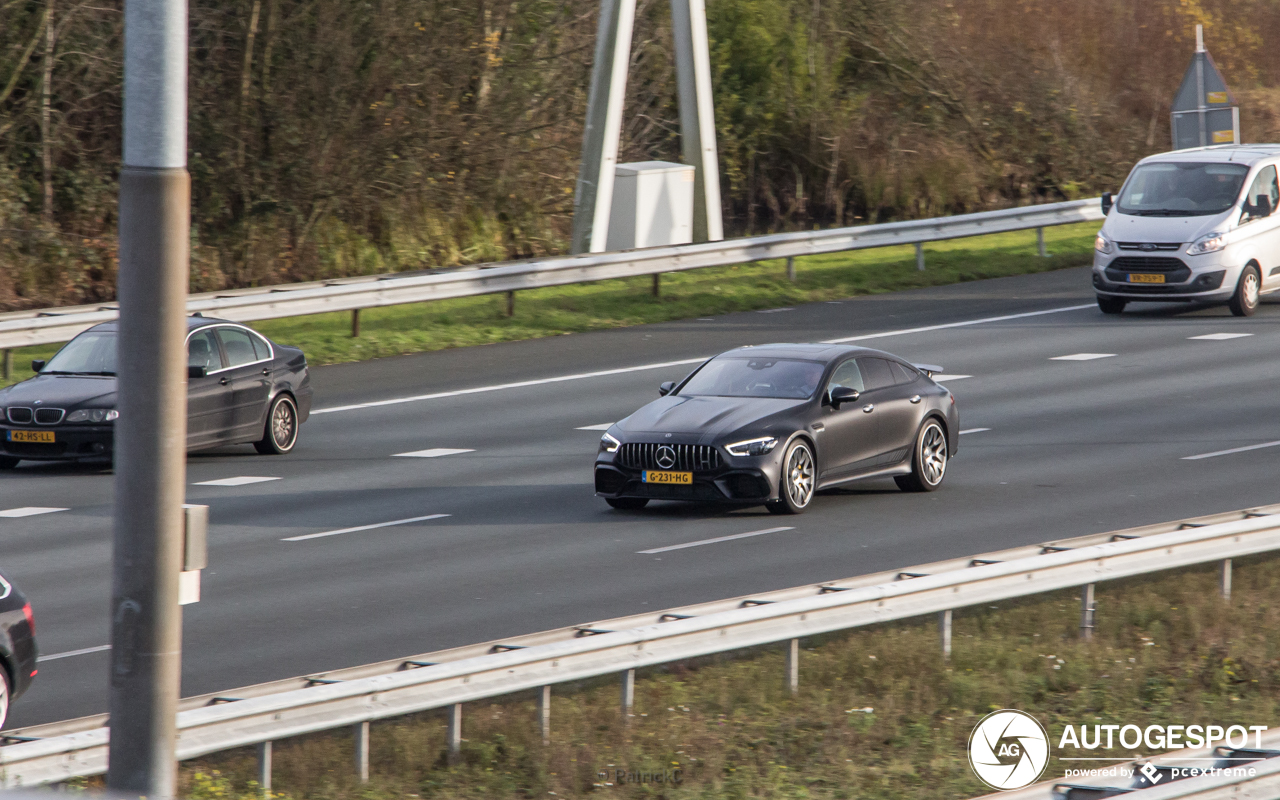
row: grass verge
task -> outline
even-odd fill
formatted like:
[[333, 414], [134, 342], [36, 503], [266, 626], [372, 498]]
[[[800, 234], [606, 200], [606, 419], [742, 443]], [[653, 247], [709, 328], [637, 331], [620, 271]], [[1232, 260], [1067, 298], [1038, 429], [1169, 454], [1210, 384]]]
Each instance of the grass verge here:
[[[652, 296], [649, 276], [518, 292], [513, 316], [506, 317], [506, 295], [488, 295], [361, 311], [361, 336], [352, 338], [349, 311], [264, 321], [253, 326], [277, 341], [302, 347], [312, 364], [340, 363], [438, 349], [517, 340], [760, 309], [1065, 268], [1090, 263], [1097, 223], [1084, 223], [1045, 229], [1048, 258], [1038, 258], [1033, 230], [940, 242], [925, 246], [926, 271], [917, 271], [913, 245], [804, 257], [796, 260], [797, 281], [788, 281], [783, 261], [772, 261], [662, 275], [660, 297]], [[50, 357], [61, 345], [48, 345], [14, 350], [15, 373], [0, 386], [27, 378], [30, 359]]]
[[[993, 709], [1016, 708], [1032, 713], [1048, 726], [1055, 751], [1044, 779], [1061, 779], [1065, 768], [1056, 745], [1065, 724], [1208, 724], [1275, 725], [1280, 698], [1280, 558], [1237, 561], [1233, 599], [1218, 598], [1215, 570], [1205, 568], [1099, 585], [1097, 626], [1092, 643], [1078, 639], [1079, 592], [1065, 591], [955, 613], [953, 657], [943, 660], [933, 619], [879, 626], [802, 642], [799, 695], [791, 696], [784, 687], [784, 657], [779, 649], [764, 649], [733, 658], [649, 670], [637, 679], [635, 716], [623, 726], [615, 681], [554, 690], [551, 744], [540, 744], [534, 699], [522, 696], [465, 706], [461, 763], [447, 764], [444, 718], [433, 713], [373, 724], [370, 783], [361, 786], [353, 777], [351, 736], [341, 731], [275, 743], [274, 790], [280, 797], [337, 800], [409, 798], [658, 797], [672, 798], [968, 798], [987, 792], [966, 764], [967, 739], [977, 720]], [[196, 800], [257, 798], [252, 751], [242, 750], [183, 764], [181, 796]], [[618, 768], [633, 771], [683, 770], [679, 786], [619, 786], [597, 775]], [[1118, 749], [1082, 754], [1133, 757], [1141, 754]]]

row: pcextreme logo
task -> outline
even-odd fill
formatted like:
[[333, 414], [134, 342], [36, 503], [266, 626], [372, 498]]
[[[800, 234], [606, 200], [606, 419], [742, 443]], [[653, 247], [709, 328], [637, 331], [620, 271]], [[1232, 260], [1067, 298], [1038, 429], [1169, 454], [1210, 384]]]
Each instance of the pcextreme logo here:
[[976, 775], [989, 786], [998, 790], [1012, 790], [1024, 787], [1038, 780], [1048, 765], [1050, 750], [1048, 733], [1042, 724], [1033, 716], [1017, 710], [1003, 709], [988, 714], [979, 721], [970, 736], [968, 754], [970, 764]]

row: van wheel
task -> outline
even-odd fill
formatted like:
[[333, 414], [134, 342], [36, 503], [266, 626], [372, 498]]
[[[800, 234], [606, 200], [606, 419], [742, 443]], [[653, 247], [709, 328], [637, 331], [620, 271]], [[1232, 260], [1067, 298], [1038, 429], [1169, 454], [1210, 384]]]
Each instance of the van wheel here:
[[1127, 305], [1127, 301], [1123, 299], [1097, 296], [1097, 304], [1102, 313], [1112, 315], [1120, 314]]
[[1244, 268], [1238, 283], [1236, 290], [1228, 304], [1233, 315], [1242, 317], [1253, 315], [1259, 304], [1261, 280], [1258, 268], [1251, 264]]

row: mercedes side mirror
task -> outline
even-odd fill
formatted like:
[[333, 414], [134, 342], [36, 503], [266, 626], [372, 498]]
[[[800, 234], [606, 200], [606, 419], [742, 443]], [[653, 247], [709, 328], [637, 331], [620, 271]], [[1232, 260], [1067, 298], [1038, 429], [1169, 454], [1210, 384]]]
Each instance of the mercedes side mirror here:
[[676, 383], [673, 381], [667, 381], [660, 384], [659, 391], [659, 396], [665, 396], [675, 389]]
[[836, 387], [830, 392], [831, 400], [831, 404], [838, 409], [843, 402], [856, 402], [860, 397], [860, 392], [849, 387]]
[[188, 366], [188, 371], [187, 375], [188, 379], [198, 379], [207, 377], [208, 373], [208, 369], [207, 366]]
[[1110, 192], [1106, 192], [1101, 195], [1101, 209], [1104, 215], [1109, 215], [1110, 212], [1113, 206], [1113, 194]]
[[46, 360], [40, 359], [34, 359], [31, 363], [31, 367], [33, 372], [40, 372], [44, 368], [46, 364]]

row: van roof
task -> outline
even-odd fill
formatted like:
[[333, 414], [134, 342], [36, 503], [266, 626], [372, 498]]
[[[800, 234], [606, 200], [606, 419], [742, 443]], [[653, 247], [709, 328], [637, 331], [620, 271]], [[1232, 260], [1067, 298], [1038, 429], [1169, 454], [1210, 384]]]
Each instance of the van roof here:
[[1260, 161], [1280, 156], [1280, 144], [1247, 144], [1245, 145], [1220, 145], [1179, 150], [1153, 155], [1143, 159], [1138, 163], [1171, 162], [1207, 162], [1236, 163], [1251, 166]]

